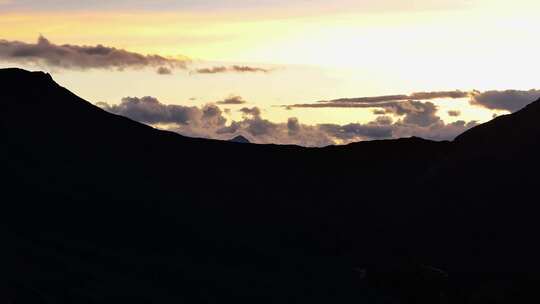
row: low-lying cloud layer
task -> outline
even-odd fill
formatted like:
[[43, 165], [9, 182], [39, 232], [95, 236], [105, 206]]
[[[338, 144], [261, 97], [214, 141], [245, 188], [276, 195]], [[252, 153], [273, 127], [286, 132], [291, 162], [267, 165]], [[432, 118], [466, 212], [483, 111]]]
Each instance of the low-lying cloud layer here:
[[271, 70], [263, 68], [247, 66], [234, 65], [232, 66], [219, 66], [208, 68], [202, 68], [192, 71], [192, 73], [203, 74], [208, 74], [231, 73], [269, 73]]
[[452, 139], [464, 131], [476, 125], [476, 122], [460, 121], [446, 125], [436, 114], [437, 108], [432, 102], [407, 101], [386, 109], [383, 115], [379, 116], [373, 121], [366, 123], [305, 125], [301, 123], [298, 118], [292, 117], [284, 123], [273, 122], [263, 118], [261, 110], [257, 107], [244, 107], [239, 110], [242, 114], [242, 119], [228, 122], [221, 109], [216, 104], [210, 104], [200, 107], [191, 107], [179, 105], [165, 105], [153, 97], [126, 97], [117, 105], [110, 105], [102, 102], [97, 105], [110, 112], [128, 117], [137, 121], [180, 133], [188, 136], [221, 139], [230, 139], [237, 135], [243, 135], [251, 141], [257, 143], [292, 144], [307, 146], [323, 146], [335, 144], [342, 144], [364, 140], [385, 139], [415, 136], [437, 140], [443, 140]]
[[82, 46], [65, 44], [61, 45], [54, 44], [44, 37], [40, 36], [35, 44], [16, 41], [0, 40], [0, 61], [12, 62], [25, 64], [29, 63], [52, 68], [71, 69], [85, 70], [88, 69], [114, 69], [121, 70], [129, 68], [139, 69], [142, 68], [155, 68], [157, 73], [162, 75], [171, 74], [174, 69], [185, 68], [188, 61], [187, 59], [180, 59], [168, 58], [157, 55], [145, 55], [121, 49], [101, 45], [91, 46]]

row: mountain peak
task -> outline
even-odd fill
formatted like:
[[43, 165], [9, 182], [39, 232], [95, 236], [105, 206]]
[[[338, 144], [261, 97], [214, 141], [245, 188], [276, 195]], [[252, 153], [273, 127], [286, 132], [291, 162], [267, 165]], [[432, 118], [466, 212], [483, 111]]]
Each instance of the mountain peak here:
[[[7, 68], [5, 69], [0, 69], [0, 82], [3, 87], [3, 94], [9, 96], [13, 97], [13, 99], [6, 99], [2, 101], [5, 102], [16, 100], [25, 104], [34, 104], [45, 97], [46, 97], [48, 91], [57, 89], [60, 86], [55, 82], [50, 74], [43, 72], [33, 72], [17, 68]], [[17, 98], [22, 96], [33, 98]]]
[[4, 68], [0, 70], [0, 79], [3, 81], [8, 81], [14, 83], [17, 81], [31, 81], [34, 83], [41, 81], [54, 82], [52, 76], [48, 73], [40, 71], [36, 71], [34, 72], [18, 68]]
[[247, 144], [251, 143], [248, 139], [241, 135], [239, 135], [235, 137], [232, 139], [228, 141], [232, 142], [237, 143], [242, 143]]

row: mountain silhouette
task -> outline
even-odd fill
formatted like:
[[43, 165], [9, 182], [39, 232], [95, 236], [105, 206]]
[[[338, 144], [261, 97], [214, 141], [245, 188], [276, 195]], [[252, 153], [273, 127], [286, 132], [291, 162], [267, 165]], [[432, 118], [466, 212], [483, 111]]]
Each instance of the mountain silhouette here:
[[153, 128], [107, 112], [82, 99], [55, 83], [49, 74], [4, 68], [0, 73], [0, 108], [2, 208], [0, 212], [5, 250], [0, 253], [2, 272], [1, 301], [20, 303], [104, 303], [126, 300], [137, 303], [291, 303], [515, 303], [536, 296], [537, 273], [540, 269], [539, 248], [535, 241], [539, 227], [536, 182], [539, 170], [540, 100], [520, 110], [469, 130], [451, 142], [437, 142], [416, 138], [364, 142], [323, 148], [271, 145], [240, 145], [233, 142], [191, 138]]
[[237, 136], [231, 139], [230, 142], [243, 143], [250, 143], [250, 141], [248, 139], [241, 135], [240, 135], [238, 136]]

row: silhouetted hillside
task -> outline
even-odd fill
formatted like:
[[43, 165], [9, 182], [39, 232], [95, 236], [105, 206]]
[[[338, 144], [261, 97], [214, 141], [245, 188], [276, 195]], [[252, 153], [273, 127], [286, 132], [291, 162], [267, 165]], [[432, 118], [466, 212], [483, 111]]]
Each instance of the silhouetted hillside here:
[[0, 70], [1, 182], [3, 186], [2, 220], [6, 249], [1, 256], [4, 298], [24, 303], [99, 303], [123, 301], [161, 303], [310, 303], [465, 303], [487, 303], [494, 299], [510, 303], [534, 290], [529, 276], [538, 271], [538, 249], [534, 242], [537, 229], [535, 189], [537, 169], [539, 101], [521, 111], [469, 130], [453, 142], [436, 142], [415, 138], [368, 142], [322, 148], [247, 144], [190, 138], [158, 130], [101, 110], [56, 84], [48, 74], [12, 69]]

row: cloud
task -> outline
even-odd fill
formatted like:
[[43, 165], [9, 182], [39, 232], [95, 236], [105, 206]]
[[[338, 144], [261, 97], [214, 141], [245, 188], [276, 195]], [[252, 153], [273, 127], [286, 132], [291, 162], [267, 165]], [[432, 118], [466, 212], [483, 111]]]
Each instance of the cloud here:
[[305, 104], [289, 105], [289, 107], [298, 108], [376, 108], [373, 113], [377, 115], [393, 114], [397, 116], [404, 116], [403, 120], [406, 123], [422, 126], [432, 125], [441, 119], [436, 115], [437, 107], [433, 102], [425, 102], [409, 100], [404, 101], [393, 102], [369, 103], [325, 103]]
[[[399, 104], [415, 102], [437, 99], [447, 98], [456, 99], [468, 98], [470, 104], [480, 106], [492, 110], [504, 110], [514, 112], [522, 108], [540, 98], [540, 90], [534, 89], [526, 91], [514, 90], [494, 91], [496, 90], [483, 92], [477, 91], [468, 92], [458, 90], [450, 91], [417, 92], [406, 95], [389, 95], [369, 97], [349, 98], [319, 101], [311, 103], [283, 105], [283, 107], [289, 110], [295, 108], [374, 108], [373, 113], [377, 115], [383, 115], [388, 113], [386, 109], [399, 108]], [[455, 117], [460, 116], [460, 111], [450, 111], [448, 114]]]
[[387, 106], [386, 109], [387, 113], [392, 113], [399, 116], [404, 116], [403, 122], [407, 124], [416, 125], [424, 127], [432, 125], [440, 121], [440, 118], [436, 114], [438, 109], [436, 105], [431, 102], [409, 101], [405, 101], [403, 102], [397, 103]]
[[260, 109], [257, 107], [250, 108], [246, 107], [239, 109], [240, 113], [241, 111], [244, 115], [249, 116], [256, 117], [260, 117], [261, 113]]
[[192, 72], [200, 74], [212, 74], [223, 73], [228, 72], [228, 68], [224, 66], [219, 66], [221, 67], [204, 68], [198, 69]]
[[172, 74], [172, 70], [169, 68], [165, 67], [161, 66], [163, 67], [159, 67], [156, 72], [161, 75], [170, 75]]
[[147, 96], [142, 98], [134, 97], [124, 97], [119, 105], [110, 105], [106, 103], [98, 103], [97, 105], [110, 112], [127, 117], [140, 122], [151, 125], [170, 125], [187, 126], [198, 129], [207, 129], [218, 128], [224, 126], [226, 122], [219, 107], [215, 105], [207, 105], [200, 108], [199, 107], [176, 105], [167, 105], [163, 104], [153, 97]]
[[198, 121], [202, 116], [202, 112], [199, 108], [176, 105], [165, 105], [160, 102], [154, 97], [147, 96], [142, 98], [134, 97], [124, 97], [119, 105], [109, 105], [105, 103], [98, 103], [99, 106], [108, 111], [120, 115], [125, 116], [140, 122], [148, 124], [175, 124], [186, 125]]
[[456, 90], [454, 91], [444, 91], [422, 92], [415, 92], [408, 95], [404, 94], [396, 95], [388, 95], [368, 97], [348, 98], [337, 99], [331, 100], [324, 100], [316, 102], [318, 103], [326, 103], [335, 105], [340, 104], [353, 104], [360, 103], [364, 104], [375, 103], [390, 102], [394, 101], [417, 100], [427, 100], [447, 98], [457, 99], [462, 98], [467, 98], [470, 93], [463, 91]]
[[[429, 124], [433, 123], [437, 120], [434, 116], [437, 109], [433, 103], [429, 102], [422, 102], [422, 101], [445, 98], [458, 99], [470, 97], [471, 93], [463, 91], [457, 90], [453, 91], [414, 92], [408, 95], [403, 94], [399, 95], [387, 95], [370, 97], [348, 98], [318, 101], [314, 103], [294, 104], [281, 106], [287, 109], [300, 108], [373, 108], [374, 115], [385, 115], [392, 112], [398, 115], [409, 115], [404, 120], [410, 120], [427, 119], [423, 124]], [[419, 120], [416, 124], [421, 123]]]
[[411, 125], [398, 122], [393, 125], [393, 137], [396, 138], [415, 136], [433, 140], [453, 140], [457, 136], [465, 131], [478, 125], [478, 122], [474, 121], [467, 122], [463, 121], [459, 121], [452, 123], [446, 124], [441, 120], [429, 126], [422, 127], [415, 125]]
[[231, 96], [221, 101], [216, 102], [217, 104], [224, 105], [237, 105], [244, 104], [247, 102], [240, 96]]
[[320, 125], [320, 128], [331, 136], [345, 142], [351, 141], [355, 141], [359, 139], [383, 139], [392, 138], [393, 132], [393, 127], [390, 125], [381, 125], [375, 122], [371, 122], [366, 124], [354, 123], [344, 125], [330, 124], [324, 124]]
[[392, 102], [370, 103], [366, 103], [344, 102], [320, 102], [318, 103], [296, 104], [287, 105], [281, 106], [287, 109], [300, 108], [383, 108], [395, 105], [400, 102]]
[[471, 94], [470, 104], [476, 105], [495, 110], [506, 110], [512, 112], [522, 109], [522, 108], [540, 98], [540, 90], [532, 89], [527, 91], [513, 90], [497, 91], [493, 90], [493, 91], [480, 92], [476, 91]]
[[468, 92], [456, 90], [454, 91], [445, 91], [423, 92], [417, 92], [410, 94], [408, 99], [421, 100], [428, 100], [444, 98], [450, 98], [455, 99], [466, 98], [468, 97], [470, 93]]
[[408, 99], [408, 95], [384, 95], [382, 96], [365, 97], [351, 98], [345, 98], [330, 100], [325, 100], [317, 101], [319, 103], [340, 104], [339, 103], [347, 104], [362, 103], [375, 103], [391, 101], [395, 101], [406, 100]]
[[110, 112], [128, 117], [141, 122], [189, 136], [222, 139], [229, 139], [238, 135], [243, 135], [251, 141], [257, 143], [292, 144], [307, 146], [325, 146], [335, 144], [344, 144], [363, 140], [384, 139], [415, 136], [438, 140], [452, 139], [466, 130], [476, 125], [476, 122], [460, 121], [446, 125], [435, 113], [436, 108], [432, 103], [412, 102], [385, 109], [387, 113], [391, 113], [398, 116], [397, 120], [387, 115], [379, 116], [374, 120], [367, 123], [333, 124], [320, 124], [312, 125], [302, 124], [297, 117], [291, 117], [285, 122], [273, 122], [262, 117], [262, 111], [257, 107], [245, 107], [239, 110], [243, 115], [242, 120], [227, 121], [222, 110], [216, 104], [210, 104], [199, 107], [194, 107], [178, 105], [167, 105], [162, 103], [154, 97], [126, 97], [117, 105], [110, 105], [104, 102], [97, 105]]
[[192, 71], [193, 73], [202, 74], [213, 74], [234, 72], [237, 73], [269, 73], [271, 70], [263, 68], [258, 67], [242, 66], [238, 65], [235, 65], [231, 66], [219, 66], [208, 68], [203, 68]]
[[278, 127], [278, 124], [272, 122], [266, 119], [263, 119], [259, 117], [255, 117], [255, 118], [250, 120], [246, 120], [248, 123], [246, 129], [247, 132], [252, 135], [256, 137], [261, 136], [265, 136], [270, 135], [275, 133]]
[[231, 138], [237, 135], [243, 135], [251, 141], [257, 143], [292, 144], [306, 146], [325, 146], [335, 144], [337, 139], [332, 137], [317, 125], [313, 126], [301, 124], [297, 118], [289, 118], [286, 123], [276, 123], [263, 118], [260, 115], [261, 110], [257, 108], [253, 108], [248, 112], [252, 114], [244, 116], [241, 121], [233, 121], [228, 125], [216, 131], [219, 136], [224, 139]]
[[287, 123], [287, 127], [289, 135], [294, 135], [298, 134], [301, 129], [301, 127], [298, 118], [294, 117], [290, 118], [289, 118]]
[[188, 61], [187, 59], [178, 59], [168, 58], [157, 55], [146, 55], [106, 46], [101, 45], [91, 46], [82, 46], [65, 44], [59, 45], [52, 43], [44, 37], [40, 36], [35, 44], [16, 41], [0, 40], [0, 61], [6, 61], [27, 64], [27, 63], [54, 68], [86, 70], [87, 69], [116, 69], [121, 70], [129, 68], [136, 69], [150, 67], [157, 68], [158, 74], [170, 74], [171, 71], [178, 68], [185, 68]]
[[390, 125], [392, 124], [394, 120], [389, 116], [380, 116], [375, 119], [375, 122], [381, 125]]
[[457, 110], [450, 110], [447, 112], [449, 116], [454, 117], [459, 117], [461, 115], [461, 111]]
[[252, 73], [256, 72], [269, 73], [271, 70], [258, 67], [240, 66], [239, 66], [236, 65], [232, 67], [234, 71], [239, 72], [248, 72]]

